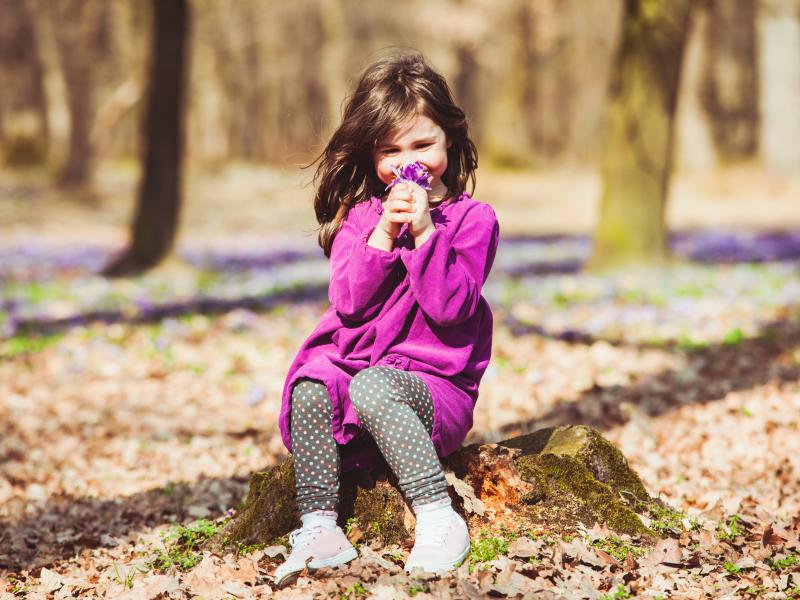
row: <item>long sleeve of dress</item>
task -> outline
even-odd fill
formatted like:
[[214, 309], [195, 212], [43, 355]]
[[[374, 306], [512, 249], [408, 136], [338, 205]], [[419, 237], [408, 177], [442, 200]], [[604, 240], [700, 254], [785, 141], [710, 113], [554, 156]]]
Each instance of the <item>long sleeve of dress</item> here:
[[494, 210], [487, 204], [467, 212], [458, 230], [449, 243], [443, 231], [437, 228], [421, 246], [403, 254], [402, 259], [408, 271], [416, 299], [424, 313], [439, 326], [455, 326], [470, 318], [475, 312], [481, 296], [481, 290], [493, 264], [499, 240], [499, 224]]
[[391, 275], [399, 257], [399, 250], [386, 251], [368, 245], [368, 240], [375, 227], [362, 231], [352, 209], [336, 234], [331, 248], [330, 265], [331, 273], [328, 295], [331, 305], [347, 320], [358, 322], [368, 320], [376, 314], [387, 298], [396, 282]]

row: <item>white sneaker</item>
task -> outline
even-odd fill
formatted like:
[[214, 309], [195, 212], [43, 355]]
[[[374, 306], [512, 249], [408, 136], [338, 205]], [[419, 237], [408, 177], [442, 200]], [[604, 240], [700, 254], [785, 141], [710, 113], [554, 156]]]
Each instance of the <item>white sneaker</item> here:
[[407, 572], [418, 566], [424, 571], [434, 572], [451, 570], [458, 566], [468, 555], [470, 548], [469, 532], [465, 521], [452, 509], [450, 497], [423, 505], [414, 509], [417, 519], [414, 546], [404, 567]]
[[358, 556], [357, 550], [353, 547], [342, 530], [336, 523], [336, 513], [329, 511], [316, 511], [301, 516], [302, 526], [289, 534], [289, 542], [292, 547], [292, 551], [284, 563], [278, 566], [274, 574], [275, 584], [279, 587], [288, 584], [293, 577], [298, 574], [307, 566], [309, 570], [325, 567], [331, 567], [347, 563]]

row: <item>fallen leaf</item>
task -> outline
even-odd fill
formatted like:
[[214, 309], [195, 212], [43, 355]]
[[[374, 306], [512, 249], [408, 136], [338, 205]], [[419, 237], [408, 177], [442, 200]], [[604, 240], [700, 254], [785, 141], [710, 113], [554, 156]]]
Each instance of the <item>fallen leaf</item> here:
[[658, 541], [655, 546], [639, 563], [646, 566], [655, 566], [660, 564], [675, 565], [680, 565], [682, 557], [681, 550], [677, 540], [670, 538], [665, 538]]
[[771, 523], [764, 531], [762, 535], [761, 542], [763, 546], [768, 546], [779, 545], [786, 540], [774, 532], [772, 525]]
[[40, 574], [40, 589], [48, 594], [61, 588], [64, 584], [63, 577], [59, 574], [43, 567]]
[[600, 560], [593, 550], [587, 547], [585, 543], [578, 539], [576, 539], [568, 543], [560, 541], [560, 546], [563, 551], [564, 555], [572, 557], [591, 566], [603, 567], [606, 563]]
[[252, 594], [251, 589], [239, 581], [226, 581], [221, 586], [223, 591], [238, 598], [251, 598]]
[[482, 516], [485, 512], [485, 507], [482, 501], [476, 497], [474, 490], [471, 485], [456, 477], [452, 471], [446, 471], [445, 476], [448, 484], [452, 485], [456, 493], [462, 498], [464, 505], [464, 510], [468, 513], [475, 513]]
[[353, 522], [347, 535], [347, 539], [354, 545], [364, 539], [364, 534], [357, 522]]
[[523, 536], [515, 539], [508, 546], [508, 556], [511, 558], [517, 557], [526, 558], [536, 556], [541, 552], [542, 546], [541, 542], [537, 543], [528, 538]]
[[363, 545], [358, 549], [363, 563], [368, 564], [372, 564], [388, 570], [393, 570], [397, 569], [397, 565], [385, 559], [369, 546]]
[[469, 600], [484, 600], [486, 596], [477, 584], [463, 577], [459, 577], [458, 582], [460, 589]]
[[264, 555], [270, 557], [274, 557], [280, 554], [284, 556], [285, 559], [288, 555], [287, 552], [287, 548], [283, 545], [274, 545], [263, 549]]
[[596, 547], [594, 550], [598, 557], [606, 564], [619, 567], [619, 562], [612, 556], [603, 550]]
[[725, 514], [725, 510], [721, 500], [718, 499], [716, 503], [709, 509], [699, 514], [704, 518], [713, 521], [719, 521], [723, 518]]

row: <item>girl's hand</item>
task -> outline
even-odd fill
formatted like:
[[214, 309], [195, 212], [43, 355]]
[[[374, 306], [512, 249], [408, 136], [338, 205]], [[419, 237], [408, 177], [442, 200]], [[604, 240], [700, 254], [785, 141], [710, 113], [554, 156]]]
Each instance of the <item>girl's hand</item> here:
[[380, 225], [387, 234], [393, 239], [398, 235], [403, 223], [408, 223], [411, 235], [417, 237], [433, 227], [429, 208], [427, 191], [417, 184], [409, 182], [402, 182], [392, 187], [387, 199], [383, 203], [383, 213]]

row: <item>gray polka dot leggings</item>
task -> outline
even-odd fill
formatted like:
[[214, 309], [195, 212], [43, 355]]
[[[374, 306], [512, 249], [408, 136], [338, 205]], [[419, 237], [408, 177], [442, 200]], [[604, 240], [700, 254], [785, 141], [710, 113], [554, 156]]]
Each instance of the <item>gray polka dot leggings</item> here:
[[[374, 365], [354, 375], [349, 387], [350, 399], [363, 426], [373, 438], [398, 480], [399, 486], [409, 502], [414, 506], [438, 500], [448, 495], [444, 473], [430, 437], [433, 425], [433, 405], [430, 392], [420, 377], [402, 370]], [[296, 383], [292, 391], [291, 434], [296, 476], [297, 503], [300, 515], [317, 510], [337, 511], [339, 486], [339, 454], [331, 429], [332, 412], [326, 385], [316, 380], [303, 378]]]

